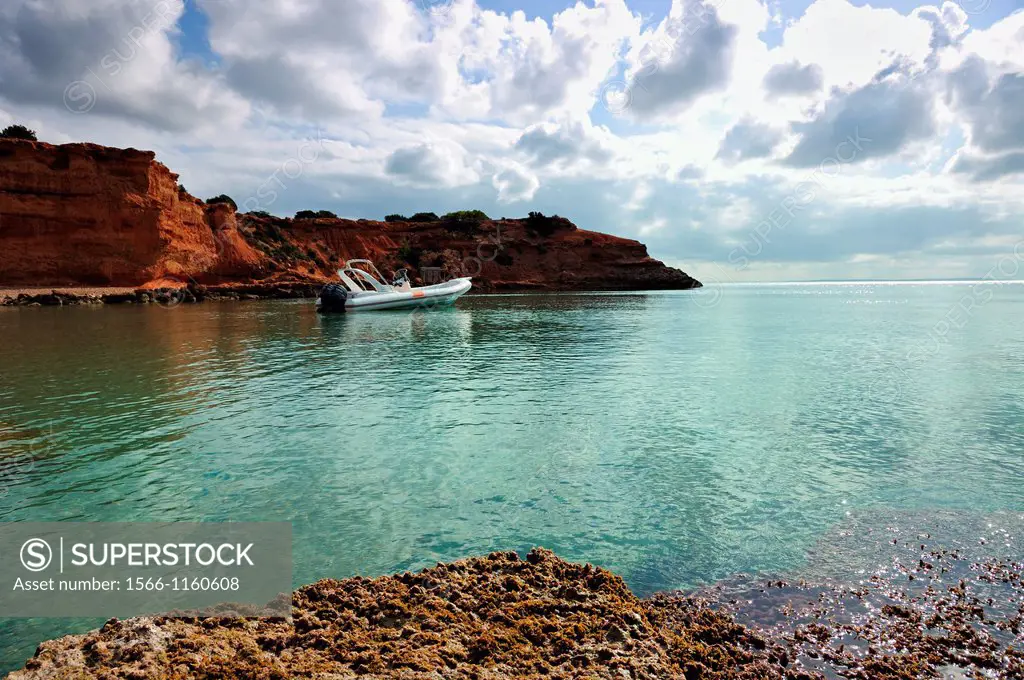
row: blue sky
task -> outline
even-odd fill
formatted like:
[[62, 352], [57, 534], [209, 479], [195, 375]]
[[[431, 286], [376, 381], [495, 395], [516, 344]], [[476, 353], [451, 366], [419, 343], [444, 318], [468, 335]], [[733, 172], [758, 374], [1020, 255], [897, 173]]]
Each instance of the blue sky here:
[[153, 149], [195, 195], [231, 194], [242, 206], [287, 216], [301, 209], [328, 209], [350, 217], [476, 208], [501, 217], [537, 210], [569, 216], [580, 226], [642, 240], [653, 255], [700, 277], [739, 281], [841, 278], [980, 278], [1006, 257], [1024, 259], [1024, 36], [1023, 0], [964, 0], [933, 5], [906, 0], [870, 4], [861, 0], [583, 0], [304, 0], [55, 0], [46, 4], [12, 0], [0, 7], [0, 120], [26, 122], [52, 142], [85, 141]]

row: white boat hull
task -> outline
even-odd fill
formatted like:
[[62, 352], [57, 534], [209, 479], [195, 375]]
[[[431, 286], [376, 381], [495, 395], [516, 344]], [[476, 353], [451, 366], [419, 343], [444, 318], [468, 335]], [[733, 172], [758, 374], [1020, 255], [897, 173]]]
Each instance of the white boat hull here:
[[[405, 309], [451, 305], [461, 296], [470, 290], [472, 286], [470, 278], [458, 278], [439, 284], [411, 289], [404, 291], [366, 291], [350, 294], [345, 303], [345, 312]], [[317, 298], [317, 308], [321, 309], [321, 299]]]

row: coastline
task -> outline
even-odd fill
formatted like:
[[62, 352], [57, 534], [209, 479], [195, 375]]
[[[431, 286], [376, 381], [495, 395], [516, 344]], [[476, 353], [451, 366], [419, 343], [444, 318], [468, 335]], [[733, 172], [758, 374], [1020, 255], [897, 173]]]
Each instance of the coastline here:
[[0, 306], [15, 307], [60, 306], [119, 304], [155, 304], [171, 306], [181, 303], [197, 303], [209, 300], [255, 300], [280, 299], [315, 298], [321, 286], [310, 283], [283, 283], [270, 285], [257, 283], [214, 287], [200, 286], [193, 284], [176, 287], [89, 287], [77, 286], [0, 288]]
[[[0, 307], [26, 307], [135, 304], [152, 304], [172, 306], [182, 303], [199, 303], [207, 301], [248, 301], [317, 298], [322, 283], [288, 282], [274, 284], [246, 283], [211, 286], [191, 284], [178, 287], [98, 287], [72, 286], [0, 287]], [[470, 290], [467, 296], [495, 293], [573, 293], [596, 292], [642, 292], [642, 289], [620, 288], [552, 288], [541, 286], [507, 285], [484, 290]]]
[[[1024, 653], [1012, 645], [1024, 625], [1024, 614], [985, 595], [1007, 591], [1014, 602], [1024, 591], [1018, 562], [969, 563], [956, 551], [934, 549], [905, 572], [911, 578], [902, 584], [868, 580], [856, 589], [769, 580], [693, 593], [661, 593], [642, 600], [632, 593], [619, 576], [596, 566], [566, 562], [547, 550], [535, 549], [523, 558], [514, 552], [501, 552], [392, 576], [318, 581], [293, 593], [293, 619], [212, 619], [143, 617], [121, 621], [113, 619], [97, 630], [42, 643], [23, 669], [9, 674], [10, 680], [47, 680], [51, 678], [283, 677], [462, 678], [594, 678], [652, 680], [657, 678], [806, 680], [835, 677], [901, 680], [928, 677], [1019, 677], [1024, 671]], [[750, 618], [781, 619], [782, 624], [754, 626]], [[940, 574], [964, 575], [944, 586]]]
[[85, 144], [56, 144], [0, 138], [0, 210], [5, 220], [0, 235], [0, 286], [30, 288], [68, 286], [89, 288], [100, 285], [143, 289], [134, 299], [118, 294], [86, 294], [84, 300], [25, 296], [20, 304], [61, 304], [141, 301], [146, 291], [182, 287], [207, 287], [211, 296], [299, 297], [297, 289], [322, 286], [336, 278], [336, 271], [350, 259], [371, 259], [383, 271], [406, 270], [413, 284], [472, 275], [477, 290], [632, 290], [697, 288], [701, 282], [651, 256], [643, 243], [633, 239], [582, 229], [566, 218], [531, 212], [528, 218], [492, 218], [477, 210], [386, 217], [384, 221], [340, 218], [329, 212], [298, 211], [294, 217], [278, 217], [263, 211], [240, 212], [232, 198], [222, 195], [205, 202], [188, 193], [175, 175], [150, 152]]

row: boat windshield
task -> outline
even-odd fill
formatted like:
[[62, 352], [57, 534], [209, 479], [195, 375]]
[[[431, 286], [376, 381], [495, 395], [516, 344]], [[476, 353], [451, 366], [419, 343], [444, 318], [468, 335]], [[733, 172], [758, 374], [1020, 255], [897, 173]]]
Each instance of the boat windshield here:
[[383, 276], [370, 260], [348, 260], [344, 269], [338, 272], [342, 280], [353, 292], [368, 291], [387, 292], [394, 288], [386, 283], [387, 279]]

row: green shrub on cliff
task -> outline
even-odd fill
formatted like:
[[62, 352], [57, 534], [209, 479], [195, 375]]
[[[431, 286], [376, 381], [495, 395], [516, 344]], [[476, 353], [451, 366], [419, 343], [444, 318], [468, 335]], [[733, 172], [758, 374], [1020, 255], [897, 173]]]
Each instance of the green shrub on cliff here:
[[490, 219], [483, 211], [477, 210], [466, 210], [464, 211], [457, 211], [449, 213], [443, 216], [442, 220], [447, 222], [462, 223], [477, 223]]
[[487, 215], [479, 210], [469, 210], [465, 211], [457, 211], [446, 214], [441, 219], [450, 232], [457, 234], [470, 235], [475, 231], [482, 221], [489, 219]]
[[420, 263], [422, 253], [421, 249], [413, 247], [408, 241], [404, 241], [398, 251], [397, 254], [399, 260], [414, 267], [418, 267]]
[[230, 205], [233, 210], [237, 211], [237, 206], [234, 200], [226, 195], [222, 194], [209, 199], [205, 202], [209, 205], [219, 204], [223, 203], [224, 204]]
[[542, 236], [549, 236], [557, 230], [560, 224], [562, 218], [556, 215], [549, 217], [540, 212], [530, 212], [526, 220], [526, 225], [528, 229]]
[[386, 223], [403, 222], [407, 222], [410, 220], [403, 215], [399, 214], [392, 214], [384, 216], [384, 220]]
[[431, 212], [420, 212], [413, 215], [409, 218], [409, 222], [435, 222], [439, 220], [438, 214]]
[[37, 139], [36, 132], [22, 125], [15, 124], [7, 127], [0, 131], [0, 138], [17, 139], [32, 141], [38, 141]]
[[306, 219], [322, 219], [329, 218], [336, 219], [337, 215], [331, 211], [323, 210], [316, 211], [308, 210], [300, 210], [295, 215], [295, 219], [299, 220]]

